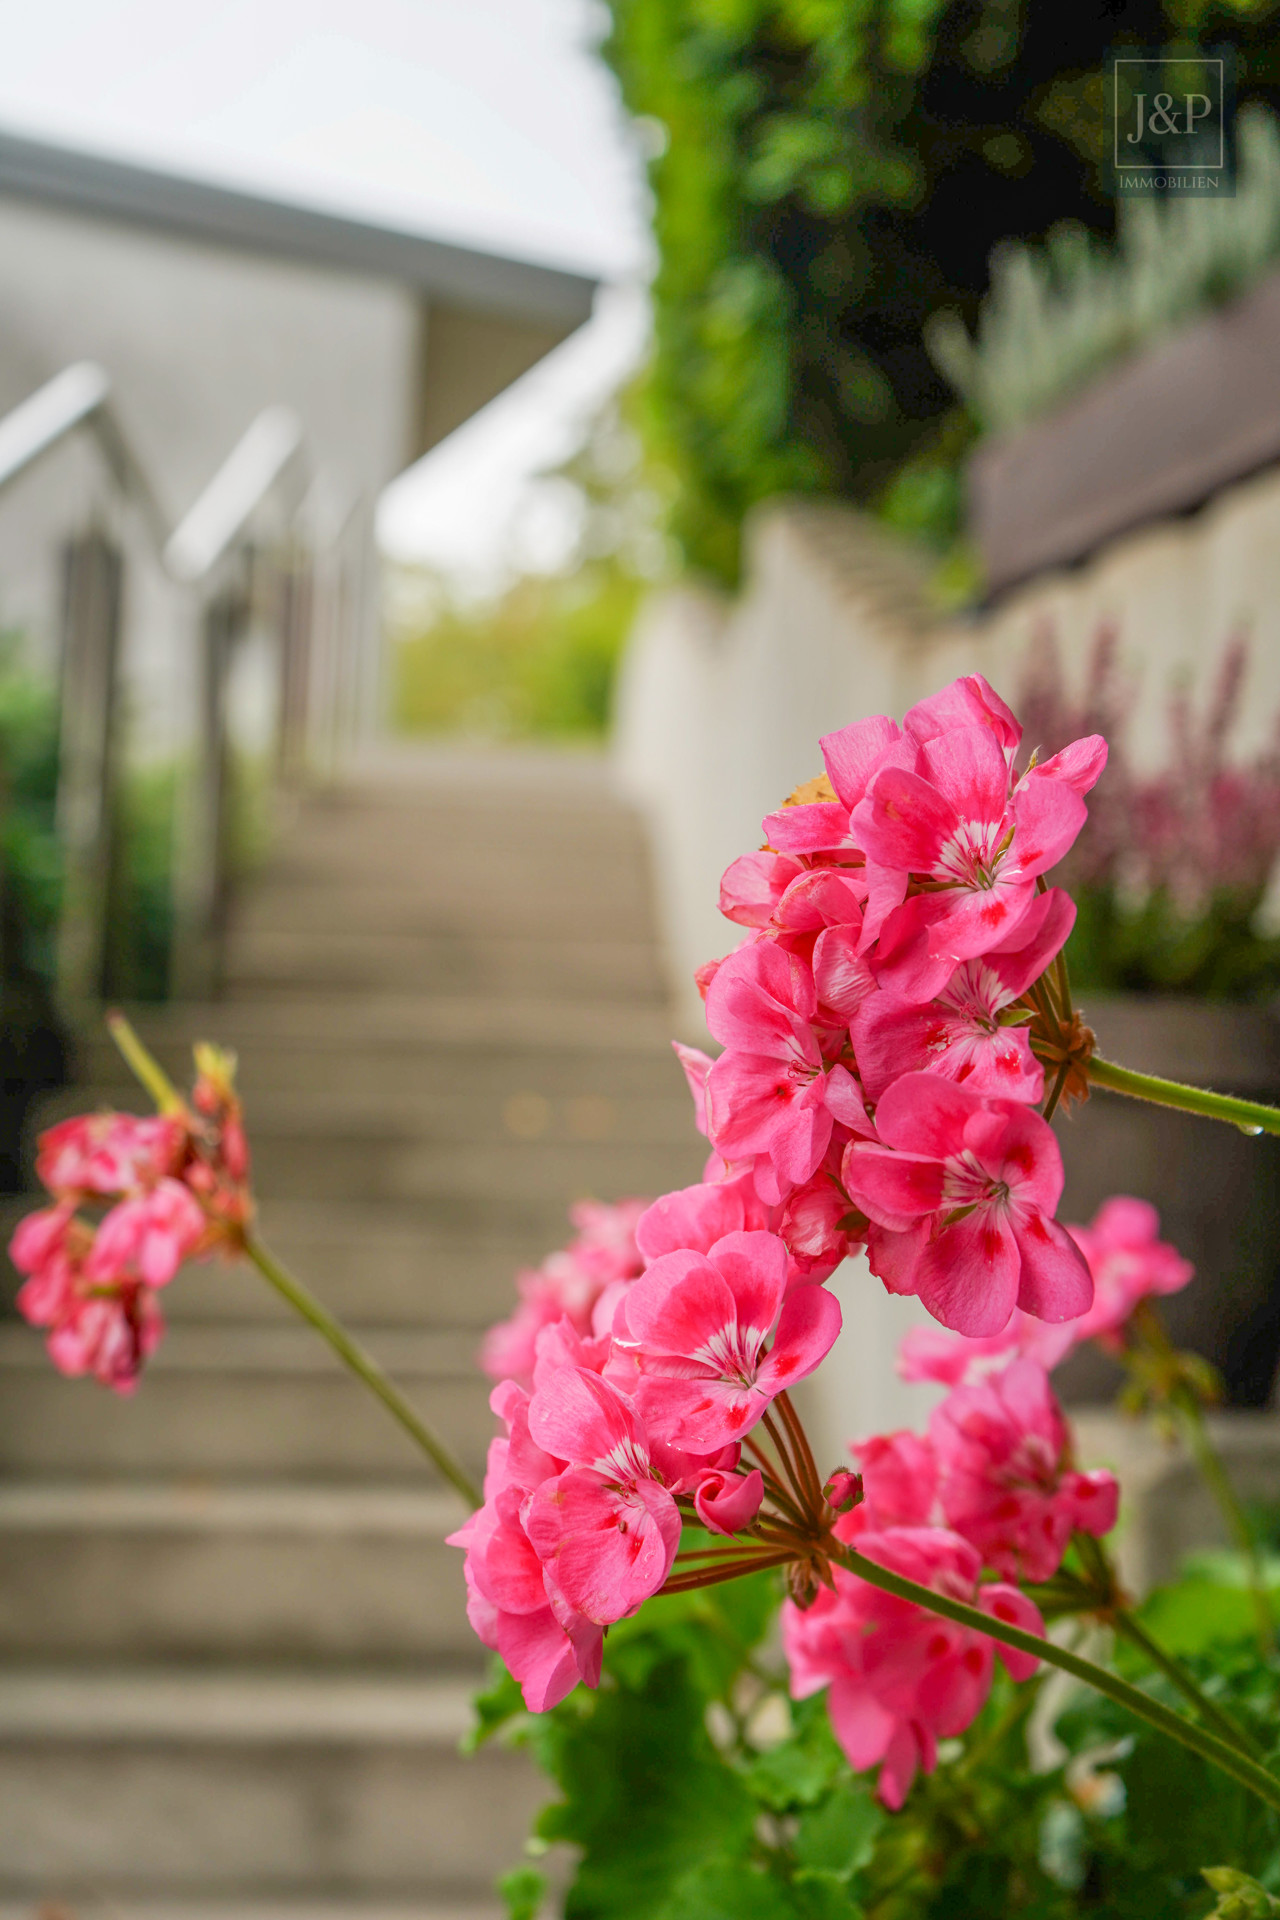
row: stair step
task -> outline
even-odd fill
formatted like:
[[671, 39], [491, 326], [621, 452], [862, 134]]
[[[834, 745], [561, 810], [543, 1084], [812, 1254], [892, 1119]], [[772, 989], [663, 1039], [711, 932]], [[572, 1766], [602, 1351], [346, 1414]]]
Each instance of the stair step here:
[[[669, 1055], [672, 1030], [668, 1010], [580, 1000], [571, 1004], [525, 994], [495, 1000], [461, 994], [429, 996], [421, 993], [340, 994], [300, 990], [286, 1002], [250, 998], [131, 1009], [131, 1017], [150, 1046], [181, 1048], [188, 1062], [193, 1041], [214, 1038], [248, 1052], [253, 1046], [302, 1046], [340, 1058], [356, 1049], [410, 1050], [438, 1047], [464, 1050], [470, 1056], [505, 1058], [517, 1049], [535, 1054], [566, 1052]], [[88, 1038], [109, 1059], [116, 1054], [100, 1024]]]
[[[538, 1265], [549, 1251], [565, 1242], [572, 1230], [567, 1215], [530, 1222], [521, 1233], [494, 1231], [479, 1220], [474, 1229], [433, 1224], [429, 1208], [305, 1200], [264, 1202], [260, 1229], [271, 1248], [344, 1323], [478, 1332], [514, 1310], [516, 1271]], [[298, 1326], [296, 1315], [247, 1261], [213, 1261], [187, 1266], [165, 1295], [164, 1310], [170, 1321], [272, 1322]], [[39, 1203], [35, 1195], [0, 1200], [0, 1248], [6, 1246], [20, 1218]], [[7, 1274], [10, 1298], [18, 1285], [17, 1275]]]
[[[432, 1087], [392, 1096], [374, 1088], [361, 1091], [336, 1078], [318, 1090], [301, 1090], [286, 1084], [246, 1096], [246, 1116], [253, 1146], [260, 1142], [336, 1140], [346, 1150], [386, 1151], [389, 1146], [510, 1146], [527, 1142], [569, 1146], [606, 1140], [624, 1146], [670, 1145], [697, 1138], [691, 1103], [681, 1074], [678, 1083], [621, 1101], [602, 1092], [550, 1098], [518, 1080], [492, 1092], [463, 1087], [447, 1094]], [[109, 1085], [65, 1088], [35, 1104], [32, 1125], [39, 1130], [67, 1116], [115, 1105], [138, 1113], [151, 1110], [141, 1088]]]
[[[595, 1095], [556, 1105], [529, 1089], [518, 1089], [503, 1104], [431, 1102], [359, 1108], [345, 1100], [271, 1095], [255, 1100], [247, 1113], [256, 1188], [294, 1203], [322, 1194], [327, 1200], [420, 1201], [473, 1222], [511, 1231], [536, 1218], [552, 1247], [562, 1239], [566, 1211], [574, 1200], [661, 1193], [699, 1179], [706, 1149], [690, 1121], [688, 1103], [679, 1096], [623, 1104]], [[32, 1125], [38, 1129], [69, 1113], [108, 1103], [71, 1088], [37, 1106]], [[145, 1111], [145, 1098], [127, 1093], [120, 1103]]]
[[280, 1483], [236, 1485], [192, 1478], [159, 1482], [17, 1481], [0, 1485], [0, 1640], [8, 1658], [111, 1658], [153, 1662], [179, 1659], [452, 1660], [475, 1668], [480, 1651], [466, 1622], [461, 1554], [443, 1543], [465, 1516], [465, 1506], [451, 1493], [372, 1483], [349, 1487]]
[[[685, 1080], [669, 1044], [633, 1051], [464, 1045], [371, 1043], [342, 1046], [317, 1040], [253, 1037], [244, 1045], [226, 1012], [209, 1029], [225, 1043], [240, 1046], [238, 1083], [254, 1114], [263, 1097], [306, 1097], [348, 1100], [354, 1108], [444, 1103], [486, 1107], [488, 1124], [500, 1123], [502, 1106], [513, 1093], [531, 1091], [566, 1110], [551, 1120], [567, 1131], [574, 1122], [569, 1101], [608, 1099], [619, 1106], [621, 1122], [630, 1124], [630, 1108], [643, 1100], [669, 1100], [675, 1124], [687, 1130], [692, 1120]], [[113, 1048], [105, 1041], [82, 1051], [78, 1096], [83, 1107], [89, 1089], [108, 1105], [141, 1104], [136, 1085]], [[154, 1048], [166, 1070], [180, 1083], [191, 1078], [190, 1044]]]
[[461, 1897], [488, 1891], [497, 1872], [519, 1858], [530, 1815], [546, 1791], [523, 1756], [492, 1746], [466, 1761], [456, 1751], [470, 1720], [467, 1683], [352, 1671], [339, 1674], [130, 1668], [25, 1668], [0, 1671], [0, 1897], [104, 1894], [150, 1896], [412, 1894]]
[[429, 992], [487, 991], [497, 996], [513, 990], [572, 1001], [584, 995], [599, 1001], [662, 1004], [665, 996], [657, 950], [649, 943], [516, 938], [445, 938], [361, 928], [353, 915], [344, 928], [294, 931], [240, 929], [226, 971], [230, 990], [294, 993], [308, 987], [359, 992], [402, 989]]
[[[299, 875], [274, 872], [269, 886], [250, 892], [236, 907], [232, 937], [237, 941], [261, 933], [321, 933], [346, 927], [373, 927], [383, 934], [447, 940], [509, 941], [516, 929], [511, 896], [498, 890], [406, 888], [400, 875], [390, 879], [355, 873], [339, 888]], [[654, 945], [654, 925], [646, 890], [611, 872], [592, 878], [593, 885], [562, 886], [552, 893], [543, 885], [525, 890], [518, 931], [526, 939], [595, 942], [606, 936], [611, 940]]]
[[[12, 1323], [0, 1327], [0, 1471], [41, 1476], [186, 1475], [264, 1478], [330, 1476], [346, 1481], [383, 1476], [426, 1484], [433, 1470], [404, 1432], [309, 1328], [297, 1325], [172, 1325], [134, 1397], [122, 1397], [90, 1380], [69, 1381], [54, 1372], [35, 1329]], [[496, 1424], [487, 1404], [489, 1383], [476, 1370], [474, 1334], [356, 1329], [407, 1395], [477, 1475]]]

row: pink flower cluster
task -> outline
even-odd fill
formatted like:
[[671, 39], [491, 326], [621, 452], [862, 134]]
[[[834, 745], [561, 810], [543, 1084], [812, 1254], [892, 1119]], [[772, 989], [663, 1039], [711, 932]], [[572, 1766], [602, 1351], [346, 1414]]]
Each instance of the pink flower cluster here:
[[978, 1377], [993, 1364], [1015, 1354], [1030, 1357], [1051, 1371], [1084, 1341], [1094, 1340], [1113, 1353], [1123, 1348], [1126, 1324], [1141, 1300], [1178, 1291], [1190, 1281], [1195, 1270], [1170, 1243], [1159, 1240], [1159, 1216], [1148, 1202], [1118, 1195], [1104, 1202], [1089, 1227], [1073, 1226], [1068, 1230], [1087, 1261], [1094, 1284], [1094, 1299], [1088, 1311], [1065, 1323], [1049, 1326], [1017, 1310], [1003, 1331], [984, 1339], [969, 1339], [926, 1328], [912, 1329], [901, 1342], [898, 1370], [906, 1380], [932, 1380], [951, 1385]]
[[573, 1205], [569, 1215], [578, 1232], [565, 1249], [552, 1253], [538, 1268], [521, 1270], [515, 1277], [520, 1303], [513, 1315], [488, 1330], [481, 1351], [481, 1365], [494, 1381], [511, 1378], [526, 1389], [532, 1385], [538, 1333], [566, 1317], [579, 1335], [589, 1335], [597, 1303], [608, 1290], [636, 1278], [645, 1264], [636, 1244], [635, 1227], [648, 1202], [632, 1198], [611, 1206], [588, 1200]]
[[[18, 1310], [34, 1325], [48, 1330], [47, 1349], [56, 1367], [67, 1376], [89, 1374], [121, 1393], [130, 1393], [164, 1333], [157, 1293], [172, 1280], [182, 1262], [230, 1244], [249, 1217], [248, 1152], [227, 1058], [211, 1048], [199, 1048], [192, 1108], [145, 1118], [111, 1111], [68, 1119], [41, 1135], [35, 1171], [55, 1203], [23, 1218], [9, 1244], [12, 1263], [26, 1278], [17, 1295]], [[97, 1224], [83, 1216], [84, 1207], [95, 1211]]]
[[[519, 1371], [496, 1386], [490, 1401], [507, 1431], [490, 1444], [484, 1504], [451, 1539], [465, 1550], [469, 1617], [482, 1642], [499, 1652], [535, 1712], [557, 1703], [579, 1681], [597, 1683], [604, 1630], [662, 1588], [672, 1570], [684, 1518], [722, 1536], [750, 1527], [762, 1505], [762, 1472], [742, 1459], [742, 1443], [782, 1391], [814, 1370], [835, 1341], [841, 1318], [836, 1300], [795, 1265], [781, 1239], [758, 1225], [761, 1210], [749, 1186], [702, 1184], [668, 1196], [635, 1218], [635, 1203], [574, 1216], [581, 1232], [568, 1259], [547, 1261], [535, 1279], [522, 1275], [523, 1307], [486, 1342], [486, 1365], [506, 1353]], [[589, 1278], [583, 1274], [584, 1242], [612, 1249]]]
[[734, 862], [722, 879], [721, 911], [751, 932], [741, 947], [699, 975], [719, 1059], [680, 1049], [714, 1158], [707, 1177], [745, 1179], [798, 1263], [823, 1278], [854, 1245], [865, 1242], [872, 1269], [892, 1292], [917, 1294], [942, 1324], [974, 1337], [999, 1333], [1017, 1307], [1050, 1323], [1076, 1318], [1090, 1306], [1091, 1280], [1080, 1251], [1053, 1216], [1062, 1188], [1061, 1160], [1050, 1126], [1032, 1109], [1044, 1094], [1044, 1069], [1030, 1048], [1028, 993], [1051, 965], [1074, 924], [1073, 902], [1042, 877], [1068, 851], [1086, 818], [1084, 798], [1105, 766], [1105, 742], [1089, 736], [1017, 776], [1021, 727], [981, 676], [968, 676], [910, 710], [901, 728], [884, 716], [857, 723], [821, 741], [827, 774], [764, 822], [767, 846]]
[[[1069, 1430], [1042, 1366], [1021, 1357], [981, 1383], [958, 1388], [934, 1411], [926, 1437], [907, 1430], [870, 1439], [852, 1448], [862, 1472], [865, 1500], [835, 1522], [835, 1534], [877, 1562], [1038, 1634], [1044, 1630], [1035, 1606], [1013, 1582], [1045, 1582], [1057, 1571], [1074, 1530], [1100, 1536], [1115, 1525], [1119, 1491], [1112, 1474], [1079, 1472], [1072, 1463]], [[991, 1641], [874, 1589], [837, 1565], [834, 1590], [823, 1591], [806, 1612], [787, 1602], [782, 1623], [794, 1694], [800, 1698], [826, 1685], [833, 1730], [855, 1769], [881, 1762], [880, 1793], [891, 1807], [900, 1805], [918, 1764], [931, 1771], [939, 1740], [961, 1733], [985, 1702], [993, 1670]], [[998, 1651], [1015, 1678], [1027, 1677], [1035, 1662], [1003, 1647]]]

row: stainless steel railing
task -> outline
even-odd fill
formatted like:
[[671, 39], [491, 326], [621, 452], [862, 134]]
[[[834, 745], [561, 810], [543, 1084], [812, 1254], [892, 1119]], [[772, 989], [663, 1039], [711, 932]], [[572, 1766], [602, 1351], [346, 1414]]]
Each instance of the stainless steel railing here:
[[[86, 361], [67, 368], [0, 420], [0, 496], [57, 448], [80, 433], [89, 436], [119, 498], [136, 515], [150, 559], [176, 589], [186, 617], [175, 620], [175, 643], [185, 646], [200, 718], [178, 800], [178, 829], [173, 866], [174, 910], [173, 990], [203, 998], [218, 988], [233, 871], [230, 826], [236, 748], [229, 690], [235, 659], [252, 623], [269, 628], [275, 652], [273, 776], [287, 781], [305, 777], [316, 756], [327, 757], [341, 718], [333, 709], [348, 678], [342, 656], [355, 644], [354, 623], [341, 621], [341, 519], [315, 510], [324, 477], [313, 471], [302, 422], [285, 407], [270, 407], [256, 417], [175, 527], [170, 526], [112, 405], [111, 382], [104, 369]], [[120, 788], [127, 746], [122, 697], [127, 557], [123, 542], [96, 523], [64, 539], [60, 635], [60, 727], [57, 827], [64, 863], [63, 901], [57, 946], [57, 991], [64, 1010], [74, 1018], [104, 991], [118, 853]], [[260, 523], [270, 505], [274, 523], [264, 532]]]

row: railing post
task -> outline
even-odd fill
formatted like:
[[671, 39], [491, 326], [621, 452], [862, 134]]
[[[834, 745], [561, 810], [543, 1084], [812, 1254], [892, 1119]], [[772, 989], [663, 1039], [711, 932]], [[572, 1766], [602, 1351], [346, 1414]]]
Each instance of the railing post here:
[[60, 747], [56, 823], [64, 858], [64, 887], [57, 946], [57, 989], [63, 1010], [73, 1015], [103, 994], [108, 916], [110, 912], [117, 823], [117, 689], [121, 620], [122, 557], [118, 548], [96, 529], [68, 541], [63, 551]]
[[194, 769], [181, 826], [178, 884], [178, 923], [171, 990], [182, 999], [203, 999], [215, 996], [221, 985], [228, 904], [232, 829], [233, 773], [229, 734], [228, 695], [232, 652], [245, 619], [244, 592], [238, 585], [228, 585], [207, 599], [201, 612], [199, 642], [199, 728]]
[[307, 770], [313, 727], [313, 680], [315, 665], [312, 640], [315, 611], [314, 574], [310, 556], [301, 542], [294, 541], [280, 561], [277, 574], [278, 596], [279, 693], [276, 773], [287, 783], [301, 778]]

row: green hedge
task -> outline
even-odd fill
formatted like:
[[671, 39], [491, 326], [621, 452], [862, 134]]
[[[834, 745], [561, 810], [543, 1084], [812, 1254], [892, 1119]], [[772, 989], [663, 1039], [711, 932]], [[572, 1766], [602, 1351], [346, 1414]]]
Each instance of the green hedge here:
[[[743, 516], [757, 500], [781, 491], [829, 490], [868, 503], [890, 496], [898, 519], [945, 535], [959, 503], [944, 474], [956, 464], [955, 402], [923, 345], [927, 317], [949, 307], [974, 325], [994, 244], [1009, 235], [1038, 240], [1063, 219], [1110, 236], [1115, 220], [1104, 182], [1103, 67], [1111, 47], [1233, 43], [1241, 55], [1241, 96], [1280, 105], [1279, 0], [1121, 0], [1107, 9], [1066, 6], [1055, 0], [610, 0], [612, 28], [604, 47], [630, 111], [648, 124], [658, 266], [655, 355], [645, 384], [643, 425], [651, 460], [676, 479], [672, 529], [687, 565], [733, 579]], [[912, 477], [904, 491], [890, 484], [908, 460]]]

